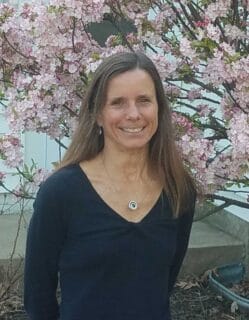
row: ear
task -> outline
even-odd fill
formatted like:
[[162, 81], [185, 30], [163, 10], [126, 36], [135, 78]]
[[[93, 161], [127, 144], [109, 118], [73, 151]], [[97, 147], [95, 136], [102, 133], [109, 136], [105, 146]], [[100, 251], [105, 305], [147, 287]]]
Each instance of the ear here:
[[96, 121], [99, 127], [102, 127], [102, 123], [103, 123], [102, 119], [102, 115], [103, 114], [99, 113], [96, 118]]

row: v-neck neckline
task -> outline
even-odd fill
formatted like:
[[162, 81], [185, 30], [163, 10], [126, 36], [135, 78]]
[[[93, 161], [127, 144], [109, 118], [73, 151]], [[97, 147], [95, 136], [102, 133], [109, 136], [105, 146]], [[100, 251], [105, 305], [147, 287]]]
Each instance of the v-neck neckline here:
[[81, 174], [84, 179], [88, 184], [91, 191], [97, 198], [108, 210], [114, 217], [128, 224], [138, 225], [144, 223], [150, 216], [160, 203], [161, 197], [163, 196], [163, 192], [162, 190], [157, 199], [153, 205], [148, 211], [139, 221], [135, 222], [136, 221], [131, 221], [127, 219], [108, 204], [98, 192], [93, 185], [89, 178], [85, 172], [81, 167], [80, 164], [77, 164], [78, 169], [81, 173]]

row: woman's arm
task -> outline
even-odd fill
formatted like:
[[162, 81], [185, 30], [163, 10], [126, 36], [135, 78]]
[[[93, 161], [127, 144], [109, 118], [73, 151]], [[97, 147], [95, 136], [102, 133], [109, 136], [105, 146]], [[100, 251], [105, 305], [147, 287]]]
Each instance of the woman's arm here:
[[59, 318], [58, 303], [56, 297], [56, 292], [58, 280], [58, 264], [60, 252], [63, 245], [66, 232], [66, 228], [63, 218], [63, 200], [64, 196], [62, 191], [63, 187], [52, 175], [41, 187], [34, 203], [34, 211], [30, 223], [28, 232], [25, 261], [24, 286], [24, 303], [25, 309], [31, 320], [55, 320]]

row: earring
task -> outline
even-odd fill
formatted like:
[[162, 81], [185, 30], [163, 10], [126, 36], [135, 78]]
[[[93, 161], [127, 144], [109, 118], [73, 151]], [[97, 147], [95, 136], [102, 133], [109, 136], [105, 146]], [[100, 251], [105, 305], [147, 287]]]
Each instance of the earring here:
[[99, 136], [101, 136], [103, 134], [103, 130], [101, 126], [99, 128]]

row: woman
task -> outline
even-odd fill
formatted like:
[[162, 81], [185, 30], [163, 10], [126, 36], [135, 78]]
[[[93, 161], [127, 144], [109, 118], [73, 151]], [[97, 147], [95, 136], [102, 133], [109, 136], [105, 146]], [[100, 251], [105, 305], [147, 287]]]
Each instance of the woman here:
[[[27, 242], [25, 274], [25, 307], [31, 319], [36, 320], [75, 320], [79, 319], [96, 320], [170, 320], [169, 298], [187, 248], [194, 210], [196, 192], [193, 181], [184, 169], [174, 143], [170, 112], [161, 81], [157, 71], [150, 59], [142, 53], [119, 53], [106, 59], [97, 69], [87, 93], [80, 113], [78, 127], [59, 169], [45, 181], [39, 190], [34, 206], [34, 213], [30, 224]], [[61, 302], [59, 308], [56, 296], [58, 273], [60, 278]]]

